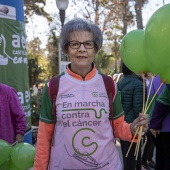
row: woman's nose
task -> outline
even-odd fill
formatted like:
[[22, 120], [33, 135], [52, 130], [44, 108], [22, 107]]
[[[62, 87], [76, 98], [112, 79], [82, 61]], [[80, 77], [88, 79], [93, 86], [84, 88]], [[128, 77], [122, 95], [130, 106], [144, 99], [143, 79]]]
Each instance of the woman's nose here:
[[86, 51], [86, 47], [85, 49], [84, 44], [81, 44], [79, 48], [79, 51]]

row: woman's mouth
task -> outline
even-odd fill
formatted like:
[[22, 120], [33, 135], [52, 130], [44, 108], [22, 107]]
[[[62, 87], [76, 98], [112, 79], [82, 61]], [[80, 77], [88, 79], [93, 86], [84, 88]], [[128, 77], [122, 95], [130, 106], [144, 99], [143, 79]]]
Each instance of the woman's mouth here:
[[78, 59], [84, 59], [88, 57], [85, 56], [77, 56]]

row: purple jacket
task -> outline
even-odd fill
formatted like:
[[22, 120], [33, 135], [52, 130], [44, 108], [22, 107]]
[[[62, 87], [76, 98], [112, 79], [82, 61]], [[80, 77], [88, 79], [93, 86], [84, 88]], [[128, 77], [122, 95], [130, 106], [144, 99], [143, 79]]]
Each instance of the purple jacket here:
[[170, 94], [169, 96], [170, 92], [170, 89], [168, 88], [164, 88], [163, 92], [162, 93], [157, 100], [153, 111], [153, 115], [151, 120], [150, 123], [150, 128], [153, 129], [161, 130], [163, 132], [170, 132]]
[[164, 104], [159, 102], [158, 100], [155, 105], [155, 108], [154, 109], [152, 118], [150, 122], [150, 129], [155, 129], [160, 130], [164, 132], [170, 132], [170, 119], [169, 106], [165, 105]]
[[26, 118], [23, 109], [16, 92], [13, 88], [1, 83], [0, 84], [0, 139], [2, 139], [10, 143], [11, 144], [15, 142], [15, 138], [16, 134], [19, 134], [24, 135], [26, 130]]
[[[150, 102], [152, 98], [155, 94], [159, 87], [161, 83], [161, 80], [159, 76], [157, 74], [154, 79], [152, 85], [151, 84], [151, 80], [148, 86], [147, 87], [147, 95], [149, 92], [150, 89], [149, 102]], [[159, 90], [153, 101], [150, 106], [147, 112], [149, 115], [151, 120], [153, 113], [153, 111], [155, 106], [156, 100], [161, 94], [166, 85], [164, 83]]]
[[[158, 75], [156, 76], [155, 77], [153, 81], [153, 83], [151, 89], [150, 96], [148, 97], [152, 97], [155, 93], [159, 87], [161, 83], [161, 80], [159, 76]], [[157, 96], [161, 96], [160, 95], [165, 87], [167, 85], [163, 84], [157, 94]], [[150, 85], [151, 85], [151, 81], [149, 85], [147, 88], [147, 93], [148, 93]]]

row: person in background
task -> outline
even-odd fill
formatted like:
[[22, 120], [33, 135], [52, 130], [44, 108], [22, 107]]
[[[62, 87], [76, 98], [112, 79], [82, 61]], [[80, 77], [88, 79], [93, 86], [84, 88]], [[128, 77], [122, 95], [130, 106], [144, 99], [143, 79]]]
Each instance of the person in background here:
[[34, 84], [36, 85], [33, 85], [33, 94], [35, 97], [38, 93], [38, 84]]
[[[125, 116], [124, 120], [128, 123], [131, 123], [140, 115], [138, 114], [142, 112], [143, 100], [143, 82], [141, 77], [135, 74], [122, 62], [121, 65], [122, 70], [123, 74], [123, 78], [120, 80], [119, 80], [117, 84], [118, 90], [120, 92], [121, 96], [121, 101]], [[124, 170], [141, 170], [141, 146], [140, 144], [139, 151], [137, 161], [135, 160], [136, 158], [135, 154], [134, 156], [136, 145], [136, 143], [133, 143], [130, 151], [127, 157], [126, 156], [128, 150], [130, 146], [131, 142], [129, 141], [120, 140], [122, 153], [124, 166]]]
[[44, 88], [44, 86], [42, 84], [40, 88], [41, 94], [43, 94]]
[[[145, 73], [144, 76], [145, 81], [147, 89], [147, 93], [148, 92], [148, 88], [151, 82], [152, 76], [152, 74], [150, 73]], [[142, 76], [142, 75], [141, 74], [141, 76]]]
[[118, 75], [118, 73], [115, 73], [113, 76], [113, 80], [116, 82]]
[[[154, 139], [152, 134], [149, 128], [146, 134], [145, 133], [146, 138], [146, 142], [144, 146], [144, 149], [142, 157], [142, 170], [147, 170], [149, 167], [154, 168], [155, 168], [155, 163], [153, 159], [154, 150], [155, 146], [155, 144], [154, 144], [156, 140]], [[152, 80], [151, 74], [147, 74], [146, 78], [148, 83], [146, 83], [147, 87], [147, 97], [149, 97], [148, 104], [149, 104], [152, 98], [156, 92], [161, 83], [160, 77], [157, 74], [154, 78], [152, 83], [151, 79]], [[147, 112], [149, 116], [149, 119], [150, 121], [152, 117], [152, 113], [155, 105], [156, 100], [160, 95], [165, 87], [165, 83], [160, 89], [157, 94], [150, 106]]]
[[[99, 27], [82, 19], [74, 18], [65, 24], [62, 29], [60, 37], [61, 48], [67, 55], [71, 61], [66, 70], [61, 75], [59, 81], [59, 88], [55, 103], [56, 107], [56, 111], [55, 115], [51, 115], [52, 107], [52, 102], [49, 93], [49, 82], [45, 85], [41, 109], [35, 158], [34, 165], [34, 170], [56, 170], [71, 169], [88, 170], [92, 169], [111, 170], [122, 170], [122, 167], [120, 157], [114, 142], [114, 138], [117, 137], [126, 140], [131, 141], [135, 133], [136, 127], [144, 125], [144, 131], [146, 133], [148, 121], [147, 115], [140, 114], [131, 124], [127, 124], [124, 120], [124, 116], [119, 97], [116, 88], [114, 88], [113, 93], [114, 117], [113, 125], [110, 123], [109, 116], [109, 100], [104, 83], [102, 75], [98, 71], [95, 66], [94, 61], [95, 56], [102, 46], [103, 38], [102, 33]], [[108, 77], [111, 81], [109, 82], [115, 87], [115, 84], [112, 78]]]
[[26, 131], [26, 117], [21, 104], [18, 97], [16, 92], [13, 88], [2, 83], [0, 83], [0, 139], [4, 140], [11, 144], [15, 143], [16, 141], [18, 142], [22, 142], [24, 139], [24, 135]]
[[155, 170], [169, 170], [170, 168], [170, 85], [168, 84], [167, 83], [159, 97], [157, 98], [153, 112], [151, 121], [150, 122], [150, 126], [151, 132], [154, 136], [154, 140], [156, 148], [156, 161]]
[[124, 73], [117, 73], [113, 75], [113, 79], [116, 83], [122, 78], [123, 74]]

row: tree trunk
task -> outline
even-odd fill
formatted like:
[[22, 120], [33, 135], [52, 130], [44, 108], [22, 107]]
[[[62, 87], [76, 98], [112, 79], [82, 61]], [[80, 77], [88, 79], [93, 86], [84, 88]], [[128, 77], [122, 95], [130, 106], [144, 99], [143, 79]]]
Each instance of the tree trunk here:
[[123, 6], [123, 12], [124, 10], [123, 15], [123, 27], [122, 32], [123, 36], [127, 34], [127, 19], [126, 18], [127, 10], [130, 10], [127, 8], [128, 2], [128, 0], [124, 0], [123, 3], [124, 1]]
[[143, 25], [142, 12], [142, 4], [141, 0], [135, 0], [136, 3], [135, 4], [136, 20], [137, 24], [137, 29], [143, 29]]

